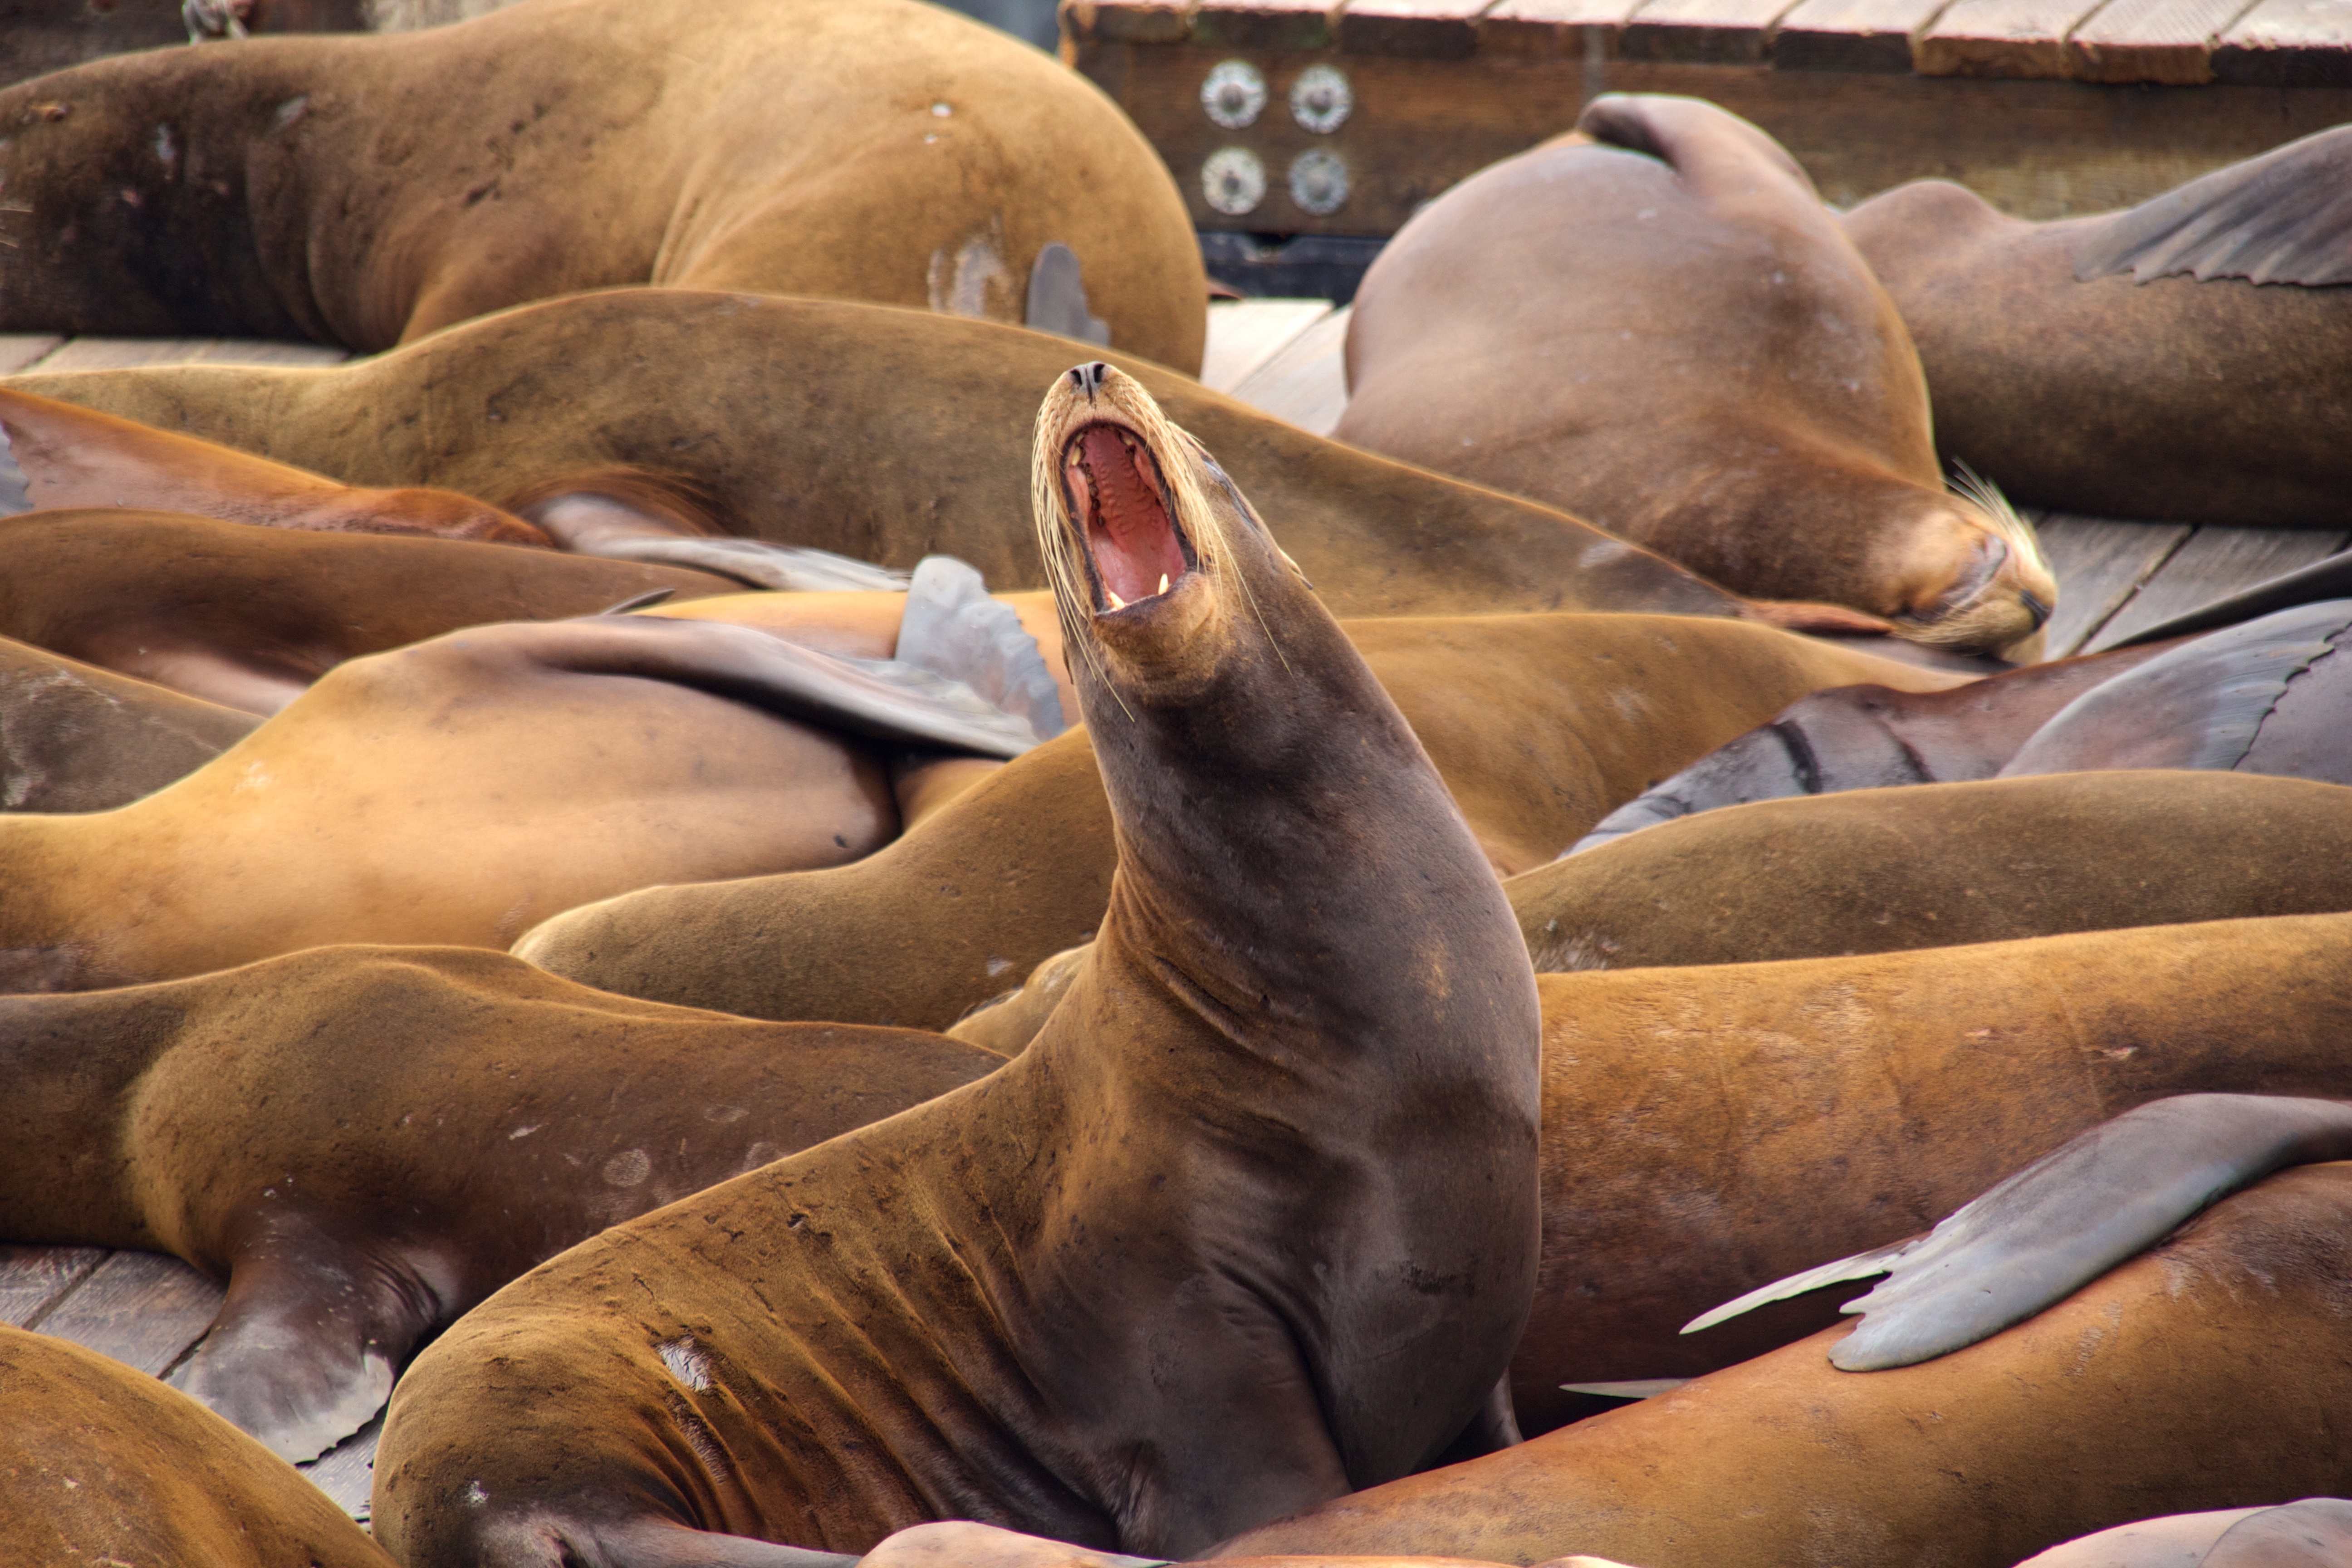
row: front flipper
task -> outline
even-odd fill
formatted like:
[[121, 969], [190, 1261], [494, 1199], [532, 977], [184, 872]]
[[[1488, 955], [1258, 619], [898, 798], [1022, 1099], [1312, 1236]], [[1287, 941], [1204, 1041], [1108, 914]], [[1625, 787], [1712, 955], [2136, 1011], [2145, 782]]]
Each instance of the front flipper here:
[[173, 1382], [291, 1463], [313, 1458], [360, 1429], [385, 1405], [399, 1368], [425, 1335], [457, 1313], [413, 1260], [342, 1237], [335, 1224], [306, 1214], [274, 1213], [254, 1225], [232, 1251], [228, 1289], [220, 1312], [193, 1357]]
[[964, 683], [987, 700], [1026, 721], [1039, 741], [1050, 740], [1067, 727], [1056, 683], [1038, 645], [1009, 605], [989, 596], [981, 573], [952, 556], [933, 555], [919, 563], [911, 579], [895, 658]]
[[2201, 281], [2238, 277], [2252, 282], [2322, 286], [2352, 282], [2352, 127], [2339, 127], [2301, 139], [2263, 155], [2225, 167], [2125, 211], [2093, 228], [2077, 251], [2075, 278], [2084, 282], [2127, 271], [2140, 283], [2184, 272]]
[[1876, 1371], [1914, 1364], [1964, 1348], [2041, 1311], [2157, 1242], [2221, 1197], [2288, 1166], [2352, 1157], [2352, 1106], [2334, 1100], [2197, 1093], [2153, 1101], [2085, 1132], [1953, 1213], [1927, 1236], [1820, 1267], [1760, 1289], [1696, 1319], [1682, 1331], [1696, 1332], [1750, 1309], [1841, 1281], [1887, 1274], [1881, 1286], [1842, 1309], [1864, 1320], [1830, 1352], [1831, 1363], [1847, 1372]]

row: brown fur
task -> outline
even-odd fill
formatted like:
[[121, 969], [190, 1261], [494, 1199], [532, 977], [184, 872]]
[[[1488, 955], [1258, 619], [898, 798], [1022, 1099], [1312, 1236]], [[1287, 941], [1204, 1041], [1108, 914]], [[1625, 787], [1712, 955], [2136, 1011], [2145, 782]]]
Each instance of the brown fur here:
[[1092, 84], [1018, 42], [942, 9], [890, 0], [842, 8], [810, 0], [530, 0], [474, 21], [402, 36], [270, 39], [101, 60], [0, 91], [0, 178], [18, 211], [0, 238], [0, 328], [153, 335], [194, 332], [312, 338], [373, 353], [504, 307], [591, 289], [634, 283], [866, 300], [1022, 321], [1035, 257], [1056, 241], [1078, 255], [1088, 305], [1120, 350], [1196, 372], [1204, 339], [1204, 273], [1181, 200], [1160, 157]]

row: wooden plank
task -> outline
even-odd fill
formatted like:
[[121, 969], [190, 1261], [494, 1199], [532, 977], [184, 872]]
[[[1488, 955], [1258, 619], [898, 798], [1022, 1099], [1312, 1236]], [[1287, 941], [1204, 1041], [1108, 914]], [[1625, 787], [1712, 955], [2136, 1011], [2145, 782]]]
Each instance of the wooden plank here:
[[1333, 310], [1330, 300], [1259, 299], [1211, 303], [1208, 313], [1208, 337], [1200, 380], [1215, 390], [1229, 392]]
[[2069, 74], [2078, 79], [2112, 83], [2154, 82], [2179, 85], [2202, 84], [2212, 80], [2211, 43], [2248, 9], [2252, 0], [2112, 0], [2075, 30], [2068, 40]]
[[0, 375], [12, 374], [31, 369], [41, 360], [66, 342], [65, 338], [58, 335], [33, 333], [0, 333]]
[[1914, 68], [1922, 74], [2014, 78], [2065, 78], [2069, 73], [2068, 36], [2097, 8], [2100, 0], [1955, 0], [1936, 23], [1920, 35], [1914, 47]]
[[43, 361], [40, 368], [45, 374], [51, 372], [120, 369], [194, 363], [220, 341], [213, 338], [127, 338], [77, 336], [69, 340]]
[[109, 1256], [106, 1248], [0, 1244], [0, 1322], [17, 1328], [33, 1328], [65, 1296], [79, 1285]]
[[2058, 604], [2045, 632], [2045, 658], [2067, 658], [2079, 651], [2194, 532], [2190, 524], [2122, 521], [2049, 512], [2036, 521], [2038, 536], [2060, 585]]
[[41, 1319], [37, 1331], [64, 1338], [149, 1373], [161, 1374], [175, 1364], [202, 1336], [221, 1306], [222, 1289], [177, 1258], [156, 1253], [124, 1251], [109, 1256]]
[[1572, 69], [1596, 68], [1615, 51], [1622, 28], [1638, 8], [1643, 0], [1499, 0], [1478, 18], [1475, 27], [1481, 50], [1491, 55], [1517, 56], [1570, 62]]
[[1062, 12], [1065, 37], [1075, 42], [1123, 41], [1150, 44], [1180, 42], [1190, 35], [1198, 0], [1069, 0]]
[[1765, 59], [1772, 28], [1796, 0], [1651, 0], [1636, 11], [1619, 39], [1618, 52], [1624, 59], [1705, 64], [1756, 63]]
[[1496, 0], [1348, 0], [1339, 17], [1337, 39], [1341, 50], [1360, 54], [1392, 54], [1424, 59], [1445, 59], [1467, 57], [1479, 46], [1474, 23]]
[[2195, 532], [2087, 644], [2086, 652], [2111, 647], [2139, 631], [2277, 575], [2310, 564], [2342, 549], [2347, 536], [2341, 531], [2204, 526]]
[[296, 1468], [355, 1521], [362, 1523], [369, 1520], [373, 1461], [383, 1420], [380, 1414], [364, 1427], [324, 1455]]
[[338, 345], [257, 339], [216, 339], [184, 363], [233, 365], [302, 367], [326, 367], [343, 363], [352, 357], [350, 351]]
[[2210, 60], [2215, 76], [2221, 82], [2300, 89], [2352, 87], [2352, 0], [2261, 0], [2217, 39]]
[[1192, 16], [1190, 37], [1194, 44], [1228, 48], [1262, 48], [1289, 51], [1317, 50], [1330, 46], [1334, 40], [1336, 16], [1341, 0], [1202, 0]]
[[1318, 435], [1328, 436], [1337, 424], [1348, 400], [1344, 366], [1344, 344], [1350, 310], [1340, 309], [1319, 320], [1232, 391], [1236, 398]]
[[1781, 18], [1770, 43], [1770, 56], [1776, 67], [1786, 69], [1909, 72], [1912, 68], [1913, 39], [1937, 18], [1950, 0], [1803, 0]]

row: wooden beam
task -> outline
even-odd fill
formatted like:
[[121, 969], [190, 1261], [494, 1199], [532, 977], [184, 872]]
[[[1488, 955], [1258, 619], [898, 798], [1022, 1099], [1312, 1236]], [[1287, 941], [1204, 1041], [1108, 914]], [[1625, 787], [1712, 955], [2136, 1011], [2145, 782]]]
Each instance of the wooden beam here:
[[1751, 64], [1765, 60], [1773, 28], [1795, 0], [1650, 0], [1634, 13], [1623, 30], [1616, 51], [1624, 59], [1695, 64]]
[[1914, 39], [1938, 17], [1949, 0], [1804, 0], [1782, 16], [1770, 46], [1773, 63], [1781, 69], [1908, 73], [1912, 68]]
[[2352, 0], [2260, 0], [2218, 38], [2210, 58], [2215, 78], [2220, 82], [2294, 89], [2352, 89]]
[[2197, 86], [2215, 79], [2210, 59], [2214, 41], [2249, 8], [2253, 0], [2112, 0], [2074, 31], [2068, 41], [2068, 74], [2076, 79], [2118, 84], [2142, 82]]
[[2067, 37], [2096, 8], [2100, 0], [1956, 0], [1919, 37], [1914, 48], [1914, 68], [1926, 75], [2030, 79], [2064, 79], [2068, 74]]

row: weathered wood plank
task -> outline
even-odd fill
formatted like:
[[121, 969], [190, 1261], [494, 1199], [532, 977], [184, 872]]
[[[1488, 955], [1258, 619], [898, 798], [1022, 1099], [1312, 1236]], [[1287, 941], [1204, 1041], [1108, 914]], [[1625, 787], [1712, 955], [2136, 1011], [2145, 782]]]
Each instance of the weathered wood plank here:
[[1198, 0], [1072, 0], [1063, 12], [1065, 38], [1076, 41], [1122, 41], [1147, 44], [1178, 43], [1189, 36]]
[[1618, 52], [1625, 59], [1699, 64], [1741, 64], [1763, 61], [1772, 28], [1796, 0], [1650, 0], [1633, 14], [1620, 39]]
[[1208, 313], [1208, 337], [1200, 380], [1213, 389], [1228, 393], [1333, 310], [1329, 300], [1263, 299], [1211, 303]]
[[380, 1414], [360, 1431], [318, 1458], [296, 1468], [356, 1521], [364, 1522], [369, 1520], [373, 1461], [383, 1421]]
[[1339, 17], [1337, 39], [1340, 48], [1350, 53], [1401, 55], [1422, 59], [1449, 59], [1467, 57], [1478, 47], [1475, 22], [1496, 0], [1349, 0]]
[[2011, 78], [2063, 78], [2069, 75], [2068, 36], [2097, 8], [2100, 0], [1956, 0], [1933, 25], [1920, 35], [1914, 47], [1914, 68], [1922, 74]]
[[2059, 601], [2044, 635], [2047, 658], [2066, 658], [2079, 651], [2195, 531], [2189, 524], [2132, 522], [2048, 512], [2037, 521], [2037, 533], [2060, 585]]
[[0, 333], [0, 375], [11, 374], [28, 370], [65, 342], [64, 336], [36, 333]]
[[2214, 75], [2221, 82], [2304, 89], [2352, 87], [2352, 0], [2261, 0], [2217, 39], [2210, 59]]
[[352, 357], [351, 352], [340, 346], [310, 342], [253, 339], [219, 339], [214, 341], [185, 363], [233, 365], [302, 367], [326, 367], [343, 363]]
[[1337, 425], [1347, 401], [1344, 364], [1344, 344], [1349, 311], [1342, 309], [1322, 318], [1234, 388], [1232, 395], [1318, 435], [1328, 435]]
[[33, 1328], [66, 1295], [83, 1281], [108, 1256], [106, 1248], [0, 1244], [0, 1322], [17, 1328]]
[[1810, 70], [1910, 72], [1914, 38], [1938, 17], [1950, 0], [1803, 0], [1782, 17], [1769, 45], [1771, 58], [1779, 68]]
[[2074, 31], [2068, 40], [2069, 75], [2078, 79], [2111, 83], [2148, 82], [2188, 86], [2212, 81], [2211, 43], [2249, 7], [2252, 0], [2111, 0]]
[[2282, 574], [2305, 566], [2342, 549], [2347, 536], [2341, 531], [2201, 526], [2086, 644], [2086, 652], [2111, 647], [2144, 629]]
[[221, 341], [214, 338], [124, 338], [77, 335], [51, 353], [41, 363], [42, 372], [106, 370], [194, 363]]
[[1333, 44], [1339, 0], [1202, 0], [1192, 14], [1190, 37], [1195, 44], [1231, 48], [1265, 48], [1289, 51], [1318, 50]]
[[111, 1254], [48, 1311], [38, 1324], [38, 1331], [57, 1335], [153, 1374], [162, 1374], [201, 1338], [220, 1308], [223, 1289], [176, 1258], [155, 1253], [123, 1251]]
[[1615, 51], [1622, 28], [1643, 0], [1498, 0], [1475, 25], [1481, 49], [1486, 53], [1569, 62], [1571, 69], [1596, 68]]

